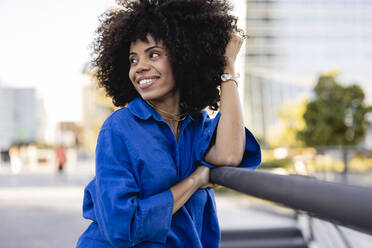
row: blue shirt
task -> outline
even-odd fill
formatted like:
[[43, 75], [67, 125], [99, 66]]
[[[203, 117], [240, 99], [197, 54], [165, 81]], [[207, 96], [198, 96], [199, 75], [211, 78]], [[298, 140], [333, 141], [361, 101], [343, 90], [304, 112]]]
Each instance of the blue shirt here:
[[[210, 119], [206, 112], [202, 111], [200, 117], [192, 117], [188, 115], [182, 123], [178, 141], [166, 121], [144, 101], [140, 98], [136, 98], [127, 107], [116, 111], [104, 122], [98, 138], [96, 150], [96, 176], [85, 188], [83, 211], [83, 217], [93, 221], [79, 239], [77, 247], [81, 248], [92, 247], [97, 248], [118, 247], [197, 247], [212, 248], [219, 247], [220, 232], [216, 212], [214, 197], [212, 189], [200, 189], [172, 216], [173, 198], [170, 187], [183, 180], [195, 170], [197, 165], [201, 163], [213, 167], [202, 160], [209, 147], [219, 119], [220, 113], [214, 119]], [[240, 166], [250, 168], [256, 168], [262, 159], [259, 146], [251, 133], [246, 128], [246, 147], [243, 160]]]

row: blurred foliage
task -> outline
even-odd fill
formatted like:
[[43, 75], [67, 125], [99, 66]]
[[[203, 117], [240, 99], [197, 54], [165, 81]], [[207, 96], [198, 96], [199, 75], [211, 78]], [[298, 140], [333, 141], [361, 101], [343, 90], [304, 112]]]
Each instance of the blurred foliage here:
[[[308, 173], [323, 171], [331, 171], [342, 172], [344, 168], [344, 162], [342, 159], [342, 149], [334, 148], [330, 147], [328, 151], [321, 154], [315, 149], [310, 147], [305, 148], [285, 148], [289, 153], [283, 158], [279, 158], [275, 156], [275, 151], [279, 149], [262, 149], [262, 162], [259, 169], [275, 170], [280, 168], [285, 170], [289, 173], [298, 173], [299, 169]], [[348, 164], [348, 171], [365, 171], [372, 170], [372, 160], [371, 153], [367, 152], [356, 151], [350, 150], [349, 155], [350, 160]], [[296, 161], [303, 161], [299, 165], [303, 165], [305, 168], [298, 168], [298, 165], [296, 167]]]
[[270, 127], [268, 131], [268, 135], [267, 141], [270, 147], [299, 147], [303, 145], [302, 141], [296, 138], [296, 136], [299, 131], [303, 130], [305, 126], [305, 122], [303, 116], [305, 112], [308, 101], [307, 97], [302, 94], [299, 98], [293, 101], [286, 101], [277, 112], [277, 116], [279, 117], [279, 121], [275, 125]]
[[275, 159], [271, 160], [267, 160], [262, 162], [260, 166], [260, 169], [268, 169], [283, 168], [288, 169], [292, 167], [293, 167], [292, 162], [290, 159]]
[[321, 75], [314, 90], [315, 92], [315, 99], [309, 102], [306, 106], [304, 117], [306, 125], [304, 129], [298, 132], [297, 137], [308, 146], [324, 146], [347, 145], [356, 145], [364, 137], [366, 129], [368, 125], [366, 114], [371, 111], [371, 107], [366, 106], [364, 102], [365, 95], [362, 89], [357, 85], [343, 86], [336, 81], [333, 75]]
[[263, 138], [259, 136], [255, 137], [257, 142], [259, 143], [261, 147], [266, 147], [267, 145], [267, 144]]
[[322, 154], [315, 156], [311, 161], [306, 162], [307, 171], [311, 174], [314, 172], [330, 172], [328, 171], [342, 172], [344, 168], [344, 164], [342, 160], [340, 159], [336, 159], [331, 156], [327, 155], [323, 155]]
[[[342, 160], [333, 157], [328, 155], [317, 155], [314, 159], [306, 163], [308, 170], [312, 172], [317, 172], [322, 171], [327, 172], [332, 171], [339, 172], [343, 172], [344, 168], [344, 164]], [[372, 170], [372, 158], [370, 158], [363, 156], [359, 156], [357, 155], [350, 160], [348, 164], [348, 171], [355, 172], [366, 172], [364, 171]]]
[[259, 168], [260, 169], [271, 169], [282, 168], [289, 169], [293, 167], [292, 158], [292, 156], [290, 155], [284, 158], [280, 159], [276, 158], [274, 154], [275, 149], [262, 149], [262, 162]]
[[372, 158], [355, 157], [354, 159], [350, 161], [349, 166], [349, 170], [352, 171], [364, 172], [365, 171], [372, 170]]

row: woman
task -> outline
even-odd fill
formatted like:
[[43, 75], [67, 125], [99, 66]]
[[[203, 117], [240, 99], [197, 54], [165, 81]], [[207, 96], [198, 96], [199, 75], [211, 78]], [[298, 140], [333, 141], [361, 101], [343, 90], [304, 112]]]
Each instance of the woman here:
[[[113, 113], [104, 123], [98, 138], [96, 152], [96, 176], [85, 188], [83, 216], [93, 221], [79, 239], [77, 247], [219, 247], [219, 232], [213, 193], [210, 188], [209, 173], [213, 166], [238, 166], [254, 168], [260, 164], [260, 151], [259, 146], [249, 131], [244, 128], [236, 81], [234, 77], [234, 62], [243, 40], [236, 35], [236, 18], [228, 14], [230, 7], [225, 1], [201, 0], [138, 0], [118, 2], [123, 8], [107, 12], [103, 17], [95, 44], [97, 76], [100, 83], [112, 98], [115, 105], [125, 107]], [[208, 106], [221, 112], [211, 120], [203, 109]]]

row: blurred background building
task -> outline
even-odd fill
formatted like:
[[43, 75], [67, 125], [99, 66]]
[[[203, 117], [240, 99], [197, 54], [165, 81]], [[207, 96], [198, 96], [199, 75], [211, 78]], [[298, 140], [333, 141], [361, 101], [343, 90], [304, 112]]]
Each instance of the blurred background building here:
[[105, 93], [103, 89], [98, 87], [98, 83], [94, 71], [91, 70], [88, 64], [86, 64], [83, 69], [83, 74], [89, 78], [88, 83], [83, 87], [82, 94], [82, 126], [83, 130], [82, 143], [83, 147], [87, 149], [89, 152], [93, 153], [95, 149], [97, 137], [99, 131], [101, 126], [106, 118], [114, 111], [114, 107], [110, 98], [106, 97]]
[[34, 143], [39, 140], [43, 140], [43, 130], [45, 122], [45, 116], [43, 111], [43, 107], [41, 102], [37, 100], [35, 88], [22, 88], [0, 87], [0, 150], [7, 150], [12, 144], [19, 143]]
[[293, 1], [283, 0], [245, 0], [246, 18], [245, 29], [252, 38], [247, 40], [245, 54], [245, 72], [244, 103], [246, 125], [265, 141], [267, 137], [270, 126], [274, 126], [278, 119], [276, 113], [278, 109], [286, 100], [293, 100], [303, 93], [310, 97], [318, 76], [324, 72], [337, 71], [342, 82], [349, 83], [359, 83], [365, 91], [367, 102], [371, 103], [372, 90], [370, 86], [372, 77], [369, 71], [372, 66], [372, 27], [372, 1], [360, 0], [297, 0]]

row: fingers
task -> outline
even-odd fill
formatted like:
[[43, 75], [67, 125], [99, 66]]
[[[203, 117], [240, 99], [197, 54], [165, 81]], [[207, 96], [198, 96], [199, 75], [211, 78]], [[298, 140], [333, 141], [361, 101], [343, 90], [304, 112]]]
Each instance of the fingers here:
[[245, 38], [246, 39], [247, 37], [242, 29], [240, 29], [236, 32], [232, 32], [231, 34], [229, 43], [227, 45], [225, 53], [225, 57], [226, 57], [228, 61], [234, 62], [239, 52]]
[[249, 37], [244, 31], [243, 29], [239, 28], [237, 30], [237, 35], [239, 35], [242, 40], [248, 39]]
[[199, 188], [203, 189], [208, 188], [213, 188], [211, 189], [218, 187], [219, 185], [218, 184], [210, 183], [206, 185], [205, 185]]
[[245, 32], [243, 29], [239, 28], [236, 31], [231, 33], [231, 35], [230, 42], [239, 44], [239, 50], [240, 48], [240, 47], [244, 41], [244, 40], [249, 38], [249, 37]]
[[215, 188], [219, 186], [218, 184], [211, 183], [210, 185], [209, 183], [209, 188]]
[[210, 182], [210, 168], [207, 167], [203, 165], [199, 165], [194, 173], [195, 173], [200, 176], [197, 177], [199, 181], [199, 188], [203, 189], [208, 188], [215, 188], [220, 185], [213, 183]]

